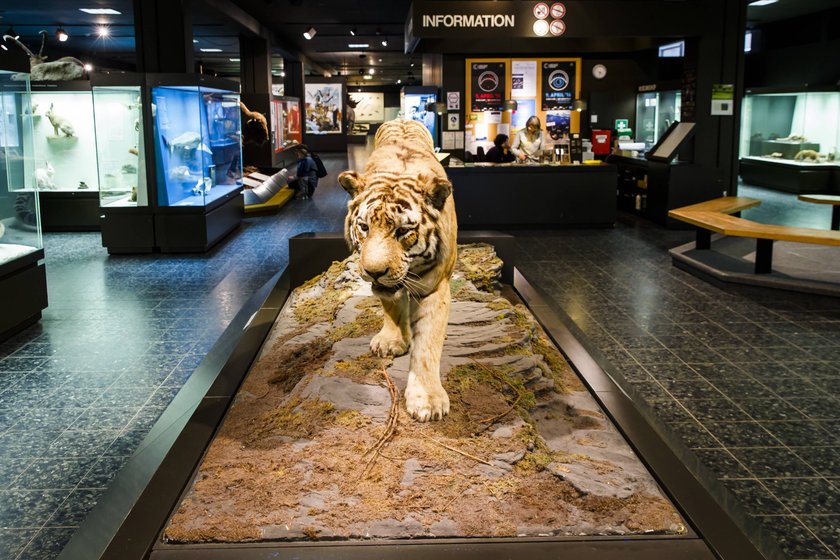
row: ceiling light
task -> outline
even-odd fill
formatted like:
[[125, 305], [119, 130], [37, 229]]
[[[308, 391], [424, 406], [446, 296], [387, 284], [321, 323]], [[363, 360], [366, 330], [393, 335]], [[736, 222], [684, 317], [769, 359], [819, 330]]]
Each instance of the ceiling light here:
[[369, 75], [365, 75], [364, 78], [366, 80], [372, 80], [372, 76], [368, 74]]
[[8, 46], [7, 48], [5, 44], [0, 44], [0, 48], [1, 48], [6, 51], [8, 51]]
[[110, 35], [110, 31], [108, 27], [106, 26], [102, 25], [97, 28], [97, 34], [102, 38], [108, 37]]
[[240, 58], [229, 58], [229, 61], [232, 62], [240, 62]]
[[401, 83], [401, 79], [397, 79], [396, 84], [400, 84]]
[[374, 68], [370, 68], [368, 71], [369, 74], [371, 75], [375, 74], [375, 70]]
[[412, 61], [411, 60], [410, 66], [413, 67], [414, 67], [415, 63]]
[[69, 36], [63, 28], [59, 27], [56, 32], [56, 36], [59, 41], [61, 42], [65, 42], [68, 40]]
[[354, 28], [351, 28], [350, 33], [351, 36], [355, 36], [357, 34], [357, 30], [356, 27], [352, 27]]
[[80, 11], [93, 15], [121, 15], [121, 12], [110, 8], [81, 8]]
[[755, 0], [751, 2], [750, 1], [749, 6], [763, 6], [772, 4], [778, 2], [778, 0]]
[[382, 62], [383, 60], [382, 58], [378, 58], [378, 62]]
[[347, 45], [350, 48], [368, 48], [370, 44], [366, 43], [351, 43]]
[[364, 74], [364, 69], [362, 68], [360, 68], [358, 72], [360, 75]]
[[197, 43], [200, 41], [197, 39], [193, 39], [192, 41], [193, 43]]
[[285, 77], [285, 72], [283, 71], [281, 71], [280, 74], [281, 77]]
[[311, 40], [316, 34], [317, 33], [316, 29], [312, 26], [310, 26], [307, 31], [304, 32], [303, 35], [307, 40]]
[[388, 46], [388, 42], [387, 39], [385, 39], [381, 41], [382, 46], [386, 47]]
[[84, 65], [84, 69], [86, 72], [90, 72], [93, 68], [92, 64], [88, 63], [85, 63]]
[[200, 48], [199, 50], [202, 52], [209, 53], [222, 52], [222, 49], [216, 48]]

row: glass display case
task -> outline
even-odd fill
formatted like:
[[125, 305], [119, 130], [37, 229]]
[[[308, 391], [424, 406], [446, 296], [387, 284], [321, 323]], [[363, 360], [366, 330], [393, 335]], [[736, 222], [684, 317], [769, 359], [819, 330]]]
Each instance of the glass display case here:
[[[39, 205], [34, 186], [38, 174], [33, 154], [33, 115], [28, 74], [16, 72], [15, 69], [28, 70], [28, 64], [12, 65], [6, 56], [0, 56], [0, 310], [0, 341], [40, 318], [41, 310], [47, 306], [46, 277], [44, 268]], [[8, 70], [4, 69], [8, 65], [13, 67]]]
[[302, 139], [300, 105], [299, 99], [292, 97], [276, 97], [272, 100], [271, 109], [271, 113], [273, 125], [273, 149], [275, 153], [279, 153], [292, 146], [302, 143]]
[[744, 96], [742, 107], [742, 121], [739, 151], [741, 162], [741, 173], [743, 182], [798, 193], [831, 192], [840, 164], [838, 150], [840, 143], [840, 92], [835, 89], [831, 91], [751, 91]]
[[146, 113], [148, 126], [146, 138], [150, 200], [153, 208], [155, 245], [161, 252], [204, 252], [238, 226], [244, 214], [241, 114], [239, 83], [210, 76], [187, 74], [146, 74], [145, 81], [150, 108]]
[[675, 122], [680, 120], [681, 100], [681, 91], [676, 90], [641, 92], [637, 94], [636, 105], [636, 141], [645, 143], [645, 149], [648, 149], [658, 142], [664, 132]]
[[92, 92], [88, 80], [61, 82], [37, 82], [32, 84], [32, 106], [33, 140], [35, 163], [35, 188], [39, 191], [44, 231], [81, 230], [99, 230], [99, 177], [97, 171], [97, 161]]
[[434, 110], [430, 110], [429, 104], [435, 104], [437, 100], [437, 89], [433, 87], [421, 86], [406, 86], [401, 89], [401, 102], [400, 104], [403, 118], [418, 121], [424, 124], [431, 134], [436, 147], [439, 145], [436, 126], [437, 120], [437, 115]]
[[149, 206], [146, 178], [142, 93], [141, 86], [93, 86], [93, 99], [98, 170], [100, 207], [126, 207]]
[[201, 86], [159, 86], [152, 89], [158, 206], [207, 206], [242, 187], [241, 140], [241, 122], [238, 93]]

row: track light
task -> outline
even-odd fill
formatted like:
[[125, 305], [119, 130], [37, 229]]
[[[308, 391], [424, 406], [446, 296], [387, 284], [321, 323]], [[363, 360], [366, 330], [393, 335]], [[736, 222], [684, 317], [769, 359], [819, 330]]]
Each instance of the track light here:
[[350, 33], [351, 36], [355, 36], [357, 33], [357, 28], [354, 26], [355, 27], [351, 28]]
[[109, 36], [110, 35], [110, 31], [108, 27], [103, 25], [102, 25], [97, 28], [97, 33], [101, 39]]
[[381, 42], [381, 43], [383, 47], [387, 47], [388, 45], [388, 41], [387, 39], [383, 39]]
[[312, 26], [310, 26], [307, 31], [304, 32], [303, 35], [307, 40], [311, 40], [316, 34], [317, 33], [316, 29]]
[[84, 65], [84, 69], [87, 73], [88, 72], [92, 71], [93, 67], [92, 64], [88, 63], [85, 63]]
[[59, 27], [56, 31], [56, 35], [57, 39], [61, 42], [65, 42], [68, 40], [69, 36], [65, 30], [61, 27]]

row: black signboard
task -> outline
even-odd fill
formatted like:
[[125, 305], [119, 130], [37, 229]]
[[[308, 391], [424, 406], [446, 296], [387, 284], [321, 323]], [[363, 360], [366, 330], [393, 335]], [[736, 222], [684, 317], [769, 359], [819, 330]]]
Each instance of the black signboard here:
[[504, 111], [504, 96], [506, 80], [505, 71], [505, 62], [482, 62], [471, 64], [472, 111]]
[[542, 62], [542, 110], [546, 111], [555, 110], [567, 110], [571, 109], [575, 93], [575, 61], [563, 61], [561, 62]]

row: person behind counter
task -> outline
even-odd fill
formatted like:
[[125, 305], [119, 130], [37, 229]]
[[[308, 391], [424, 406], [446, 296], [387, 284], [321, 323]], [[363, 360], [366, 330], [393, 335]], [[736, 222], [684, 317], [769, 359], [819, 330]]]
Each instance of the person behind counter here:
[[515, 161], [515, 156], [511, 151], [511, 147], [508, 141], [508, 136], [504, 134], [498, 134], [494, 140], [494, 147], [488, 151], [485, 157], [485, 161], [495, 163], [506, 163]]
[[511, 146], [511, 150], [518, 160], [523, 162], [526, 161], [538, 162], [544, 148], [544, 136], [541, 130], [541, 124], [540, 120], [537, 116], [533, 115], [526, 122], [526, 128], [518, 131]]

